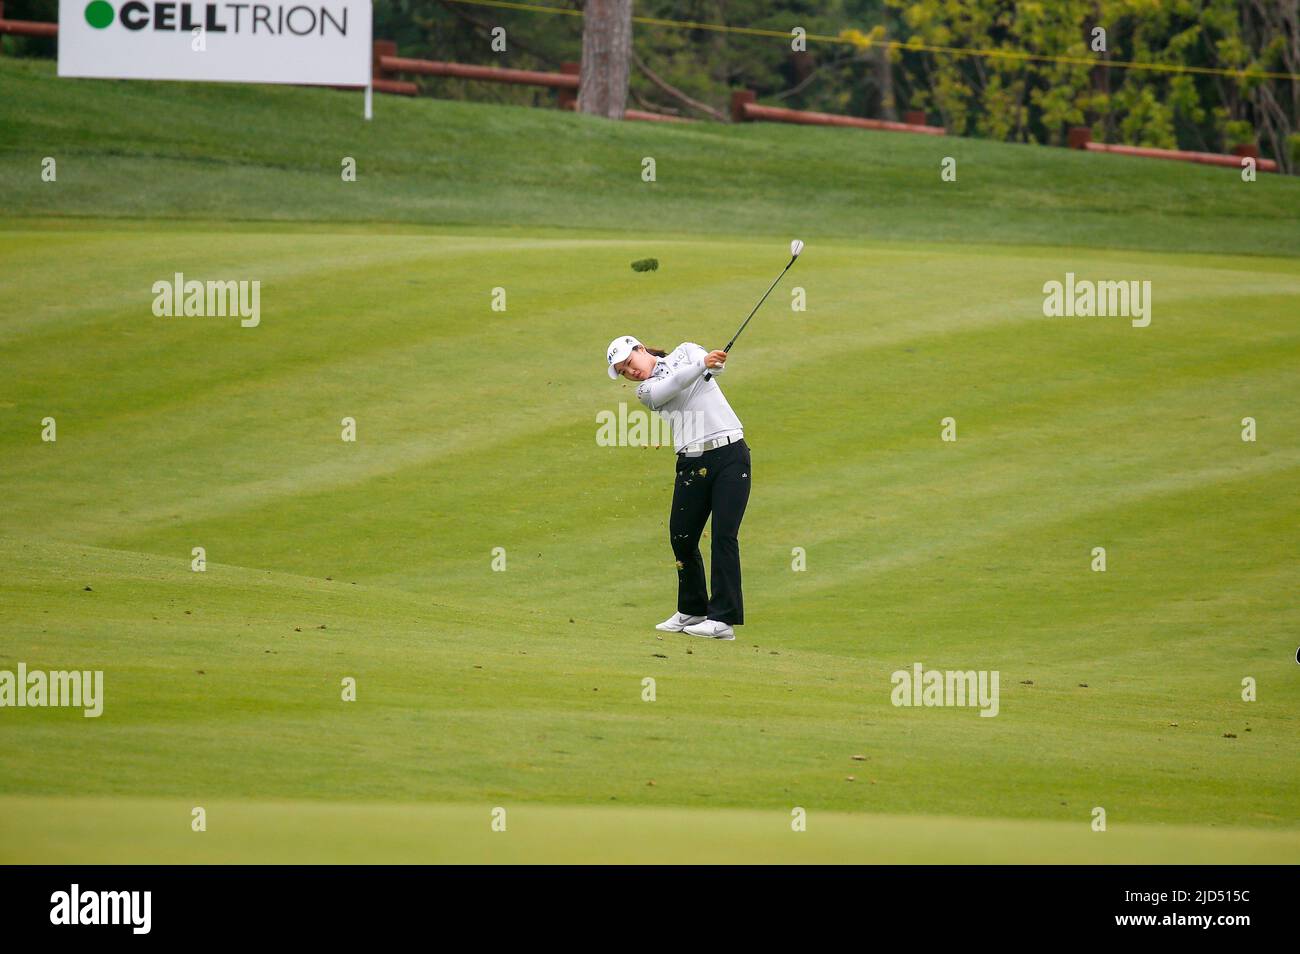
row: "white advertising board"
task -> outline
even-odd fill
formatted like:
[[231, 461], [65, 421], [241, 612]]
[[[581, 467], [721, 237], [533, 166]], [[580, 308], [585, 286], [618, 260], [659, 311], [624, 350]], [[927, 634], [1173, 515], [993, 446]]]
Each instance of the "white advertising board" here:
[[146, 2], [142, 0], [59, 0], [58, 75], [75, 77], [367, 86], [371, 80], [372, 12], [370, 0], [318, 0], [278, 3], [216, 2]]

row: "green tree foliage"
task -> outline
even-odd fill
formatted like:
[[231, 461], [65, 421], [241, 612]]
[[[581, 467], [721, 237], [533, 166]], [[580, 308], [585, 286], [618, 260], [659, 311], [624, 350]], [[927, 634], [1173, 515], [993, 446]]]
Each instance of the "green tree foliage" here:
[[[1287, 143], [1296, 130], [1300, 88], [1295, 79], [1266, 79], [1188, 71], [1182, 68], [1300, 73], [1300, 31], [1295, 0], [1050, 0], [1046, 2], [935, 0], [886, 0], [905, 42], [919, 48], [902, 50], [898, 66], [912, 106], [934, 113], [954, 133], [1061, 144], [1070, 126], [1088, 125], [1099, 140], [1157, 147], [1224, 151], [1256, 140], [1286, 168], [1295, 169]], [[922, 49], [939, 46], [988, 51], [988, 56], [956, 55]], [[1100, 61], [1095, 65], [1012, 57], [1011, 53]], [[1146, 70], [1105, 65], [1128, 61], [1155, 64], [1166, 69]], [[1098, 47], [1104, 29], [1105, 49]]]

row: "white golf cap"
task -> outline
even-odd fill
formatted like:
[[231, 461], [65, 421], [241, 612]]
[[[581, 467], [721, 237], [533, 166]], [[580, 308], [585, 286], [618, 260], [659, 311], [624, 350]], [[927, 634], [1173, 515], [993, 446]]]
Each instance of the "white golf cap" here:
[[632, 336], [622, 336], [615, 338], [610, 344], [607, 354], [609, 378], [614, 379], [618, 377], [614, 365], [626, 359], [636, 347], [641, 346], [641, 342]]

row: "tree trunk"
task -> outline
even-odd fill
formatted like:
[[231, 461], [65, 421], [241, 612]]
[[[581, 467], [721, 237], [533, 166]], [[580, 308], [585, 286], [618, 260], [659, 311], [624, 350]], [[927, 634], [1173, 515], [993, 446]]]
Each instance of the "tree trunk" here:
[[583, 14], [584, 22], [581, 69], [577, 108], [579, 112], [615, 119], [623, 118], [627, 100], [632, 31], [632, 0], [586, 0]]
[[898, 120], [893, 86], [892, 67], [889, 57], [889, 38], [887, 30], [882, 36], [875, 52], [876, 56], [875, 68], [880, 97], [880, 118], [892, 121]]

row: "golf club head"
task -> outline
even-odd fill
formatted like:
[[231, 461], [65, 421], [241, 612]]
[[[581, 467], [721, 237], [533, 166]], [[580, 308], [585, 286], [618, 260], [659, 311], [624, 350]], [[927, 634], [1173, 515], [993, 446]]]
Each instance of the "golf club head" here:
[[792, 258], [796, 258], [800, 255], [804, 248], [804, 243], [800, 240], [792, 240], [790, 247]]

